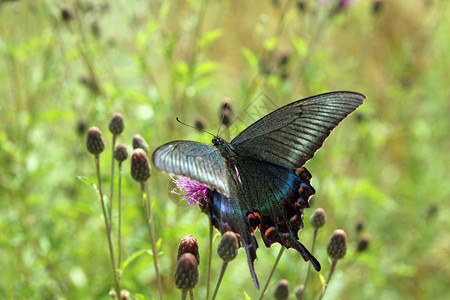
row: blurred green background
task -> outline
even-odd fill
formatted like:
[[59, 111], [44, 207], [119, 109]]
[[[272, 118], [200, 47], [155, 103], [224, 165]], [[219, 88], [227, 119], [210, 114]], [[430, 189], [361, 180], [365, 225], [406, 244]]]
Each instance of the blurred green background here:
[[[104, 224], [98, 199], [93, 189], [76, 178], [83, 175], [95, 181], [94, 159], [85, 149], [85, 131], [94, 124], [102, 129], [108, 146], [101, 156], [102, 177], [105, 191], [109, 191], [111, 133], [107, 130], [113, 112], [121, 112], [125, 119], [125, 131], [118, 139], [130, 147], [132, 135], [138, 133], [145, 137], [152, 152], [157, 146], [174, 139], [188, 139], [210, 143], [211, 136], [177, 124], [175, 116], [192, 125], [199, 117], [208, 131], [215, 132], [220, 122], [220, 106], [225, 97], [231, 99], [235, 116], [244, 113], [243, 109], [263, 94], [279, 106], [318, 93], [337, 90], [351, 90], [365, 94], [368, 100], [333, 132], [321, 151], [307, 164], [316, 192], [311, 209], [305, 211], [305, 225], [299, 239], [309, 248], [311, 244], [313, 229], [308, 220], [316, 207], [323, 207], [327, 213], [328, 223], [319, 232], [315, 254], [322, 263], [325, 277], [330, 266], [325, 249], [331, 234], [337, 227], [346, 230], [349, 250], [345, 259], [339, 262], [324, 299], [443, 299], [450, 295], [449, 175], [450, 130], [450, 5], [446, 0], [350, 1], [194, 1], [65, 1], [0, 1], [0, 204], [0, 299], [106, 299], [113, 284]], [[186, 209], [179, 196], [169, 194], [173, 187], [167, 175], [154, 170], [149, 182], [166, 299], [179, 299], [180, 295], [173, 282], [178, 242], [184, 235], [193, 234], [200, 241], [200, 282], [194, 290], [195, 299], [204, 299], [208, 246], [208, 218], [197, 208]], [[131, 180], [129, 158], [124, 164], [123, 192], [124, 212], [123, 239], [125, 257], [150, 246], [138, 182]], [[230, 263], [217, 299], [256, 299], [260, 293], [252, 284], [244, 253], [241, 248], [237, 259]], [[140, 255], [124, 270], [121, 285], [133, 294], [150, 299], [158, 297], [151, 255]], [[276, 283], [283, 278], [289, 279], [291, 289], [304, 282], [307, 265], [295, 250], [287, 250], [270, 283], [267, 299], [272, 299]], [[267, 249], [261, 240], [255, 267], [261, 283], [265, 282], [279, 250], [278, 244]], [[371, 236], [367, 251], [357, 254], [354, 248], [363, 235]], [[320, 287], [319, 276], [313, 272], [309, 293], [315, 299]], [[212, 284], [218, 279], [221, 262], [214, 251]], [[363, 223], [363, 230], [358, 233], [354, 227]]]

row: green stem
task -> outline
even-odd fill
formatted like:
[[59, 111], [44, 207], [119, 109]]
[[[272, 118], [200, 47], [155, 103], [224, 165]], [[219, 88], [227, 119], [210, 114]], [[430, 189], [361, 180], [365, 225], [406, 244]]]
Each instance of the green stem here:
[[[308, 263], [307, 272], [304, 285], [305, 292], [306, 294], [306, 287], [309, 280], [310, 275], [311, 271], [311, 265], [312, 264]], [[312, 255], [314, 252], [315, 244], [317, 236], [318, 230], [319, 229], [315, 228], [313, 236], [313, 237], [312, 245], [311, 250]]]
[[213, 235], [213, 226], [210, 218], [209, 238], [209, 250], [207, 276], [207, 283], [206, 300], [209, 300], [210, 287], [211, 275], [212, 255]]
[[109, 210], [109, 214], [110, 222], [112, 225], [112, 213], [113, 201], [114, 181], [114, 166], [115, 168], [114, 159], [114, 151], [116, 139], [116, 135], [113, 135], [112, 141], [111, 164], [111, 170], [110, 189], [110, 193]]
[[332, 260], [332, 261], [328, 276], [327, 277], [324, 288], [319, 298], [319, 300], [322, 299], [325, 293], [331, 278], [331, 277], [333, 274], [338, 261], [339, 260]]
[[228, 264], [229, 263], [224, 261], [222, 265], [221, 272], [217, 283], [216, 286], [212, 299], [213, 300], [215, 299], [222, 280]]
[[186, 300], [187, 298], [187, 296], [188, 290], [182, 290], [181, 299], [182, 300]]
[[122, 209], [121, 194], [122, 168], [122, 162], [119, 162], [118, 167], [118, 266], [120, 267], [121, 263], [122, 251], [121, 240], [121, 236], [122, 216]]
[[160, 273], [159, 272], [159, 268], [157, 255], [156, 242], [154, 227], [150, 199], [148, 185], [146, 182], [140, 184], [141, 185], [144, 201], [144, 205], [146, 212], [148, 220], [147, 224], [150, 235], [152, 247], [153, 256], [155, 272], [156, 272], [157, 282], [160, 298], [162, 300], [163, 298], [161, 279]]
[[194, 300], [193, 290], [191, 289], [189, 290], [190, 300]]
[[101, 204], [103, 214], [107, 233], [107, 237], [111, 261], [113, 272], [114, 281], [115, 281], [116, 294], [120, 296], [120, 286], [116, 270], [116, 268], [114, 256], [114, 251], [112, 243], [111, 232], [111, 225], [109, 221], [108, 222], [107, 212], [104, 201], [103, 200], [103, 194], [101, 186], [100, 167], [99, 159], [99, 155], [95, 155], [95, 160], [97, 176], [98, 184], [98, 194]]
[[281, 246], [281, 248], [274, 264], [268, 278], [262, 291], [261, 292], [260, 297], [257, 299], [262, 300], [268, 288], [268, 286], [275, 270], [283, 253], [285, 249], [285, 247]]

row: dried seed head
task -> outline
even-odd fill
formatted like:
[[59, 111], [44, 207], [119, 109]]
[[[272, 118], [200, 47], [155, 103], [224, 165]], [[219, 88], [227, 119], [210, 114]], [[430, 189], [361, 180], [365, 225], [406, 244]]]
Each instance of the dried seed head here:
[[109, 128], [110, 132], [114, 135], [118, 135], [122, 133], [124, 129], [124, 121], [123, 116], [119, 113], [115, 113], [112, 117], [109, 124]]
[[93, 126], [88, 130], [87, 134], [87, 138], [86, 140], [87, 150], [92, 154], [97, 155], [101, 153], [104, 149], [105, 148], [105, 144], [100, 129], [94, 126]]
[[296, 299], [299, 300], [303, 299], [304, 297], [305, 292], [305, 288], [303, 284], [301, 285], [300, 285], [296, 287], [294, 292], [295, 292]]
[[177, 260], [179, 260], [181, 256], [185, 253], [189, 253], [193, 254], [196, 257], [198, 265], [200, 262], [200, 258], [198, 250], [198, 242], [196, 238], [192, 235], [186, 235], [180, 242], [178, 249]]
[[370, 242], [370, 237], [367, 235], [366, 235], [362, 237], [361, 238], [358, 242], [356, 251], [358, 252], [362, 252], [366, 250], [367, 249]]
[[340, 229], [334, 231], [328, 244], [327, 249], [328, 255], [329, 255], [331, 259], [336, 260], [342, 259], [345, 255], [347, 250], [346, 237], [346, 235], [344, 231]]
[[288, 299], [289, 295], [289, 282], [285, 279], [281, 279], [278, 284], [275, 290], [274, 294], [274, 298], [278, 300], [284, 300]]
[[132, 155], [131, 162], [131, 174], [133, 178], [134, 179], [139, 182], [144, 182], [149, 179], [150, 175], [151, 175], [151, 171], [149, 163], [146, 152], [140, 148], [136, 149], [135, 149]]
[[311, 217], [311, 225], [315, 228], [317, 229], [322, 227], [325, 225], [326, 221], [326, 214], [323, 208], [317, 208], [313, 213]]
[[223, 234], [222, 238], [218, 247], [218, 255], [226, 262], [228, 262], [232, 260], [237, 256], [238, 250], [238, 241], [237, 237], [235, 233], [231, 231], [228, 231]]
[[185, 290], [189, 290], [195, 287], [198, 281], [198, 264], [197, 260], [193, 254], [189, 253], [184, 253], [178, 261], [177, 267], [174, 276], [174, 281], [178, 289]]
[[125, 160], [128, 156], [128, 151], [125, 145], [124, 144], [120, 144], [118, 145], [117, 145], [114, 151], [114, 157], [117, 161], [121, 162]]
[[132, 142], [133, 148], [134, 149], [139, 149], [137, 148], [143, 149], [147, 154], [149, 150], [148, 145], [144, 139], [143, 137], [138, 134], [136, 134], [133, 138]]

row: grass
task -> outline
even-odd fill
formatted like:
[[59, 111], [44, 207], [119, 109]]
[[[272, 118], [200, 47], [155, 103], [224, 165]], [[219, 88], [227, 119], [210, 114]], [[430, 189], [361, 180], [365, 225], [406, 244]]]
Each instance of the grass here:
[[[210, 137], [178, 124], [175, 116], [192, 125], [197, 117], [203, 118], [207, 131], [216, 132], [220, 119], [220, 106], [223, 98], [231, 98], [235, 117], [256, 98], [266, 95], [278, 106], [325, 91], [350, 90], [364, 93], [368, 98], [360, 109], [334, 131], [323, 147], [307, 165], [313, 176], [313, 185], [316, 189], [312, 208], [306, 211], [305, 226], [299, 238], [307, 246], [311, 246], [313, 230], [308, 221], [315, 207], [323, 207], [327, 211], [328, 223], [319, 233], [314, 252], [322, 264], [325, 278], [330, 265], [326, 253], [326, 243], [337, 227], [346, 230], [349, 246], [347, 257], [338, 264], [324, 298], [333, 299], [425, 299], [440, 298], [449, 293], [450, 280], [448, 219], [450, 190], [448, 171], [449, 161], [449, 56], [450, 6], [444, 1], [383, 1], [382, 9], [374, 14], [372, 0], [358, 1], [341, 12], [313, 0], [305, 1], [305, 9], [299, 9], [296, 1], [268, 1], [257, 5], [248, 1], [64, 1], [25, 1], [0, 1], [0, 158], [2, 165], [0, 176], [0, 299], [107, 299], [113, 282], [102, 214], [95, 191], [76, 178], [83, 175], [95, 182], [94, 160], [85, 149], [85, 130], [92, 125], [100, 126], [110, 149], [111, 137], [106, 128], [113, 112], [121, 112], [125, 119], [125, 131], [117, 140], [130, 146], [133, 134], [140, 133], [147, 141], [151, 152], [159, 145], [175, 139], [187, 139], [210, 143]], [[178, 243], [184, 235], [193, 234], [198, 240], [202, 262], [199, 266], [200, 280], [194, 291], [195, 299], [203, 299], [205, 292], [209, 228], [208, 218], [197, 209], [185, 209], [179, 197], [168, 193], [172, 188], [169, 176], [154, 170], [149, 183], [165, 298], [176, 299], [181, 297], [172, 280], [175, 269]], [[129, 160], [124, 162], [122, 194], [124, 257], [151, 248], [139, 185], [131, 179]], [[152, 256], [143, 254], [127, 265], [120, 286], [147, 299], [158, 298]], [[244, 252], [240, 249], [237, 259], [229, 263], [219, 291], [228, 291], [227, 297], [257, 299], [260, 293], [253, 287]], [[287, 250], [283, 255], [268, 290], [268, 297], [272, 296], [277, 281], [285, 277], [293, 288], [305, 280], [307, 265], [294, 250]], [[279, 244], [266, 249], [261, 240], [256, 269], [262, 283], [266, 279], [279, 251]], [[371, 237], [369, 248], [359, 255], [353, 253], [360, 236], [355, 230], [356, 222], [363, 220], [363, 232]], [[110, 150], [101, 155], [102, 179], [105, 193], [109, 191]], [[312, 272], [309, 285], [313, 294], [320, 289], [320, 277]], [[216, 255], [213, 259], [213, 284], [219, 275], [221, 263]]]

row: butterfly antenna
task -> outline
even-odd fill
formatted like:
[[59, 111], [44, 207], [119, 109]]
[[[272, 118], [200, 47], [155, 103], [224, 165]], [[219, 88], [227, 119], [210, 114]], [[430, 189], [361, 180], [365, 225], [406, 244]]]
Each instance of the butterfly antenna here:
[[222, 111], [222, 116], [220, 124], [218, 129], [216, 137], [217, 136], [219, 136], [220, 130], [222, 126], [224, 120], [225, 114], [224, 112], [228, 105], [227, 101], [223, 106]]
[[176, 117], [176, 120], [181, 124], [194, 129], [199, 130], [208, 134], [212, 135], [214, 138], [214, 134], [211, 133], [203, 129], [195, 128], [197, 127], [188, 124], [181, 121], [180, 121], [178, 117]]

